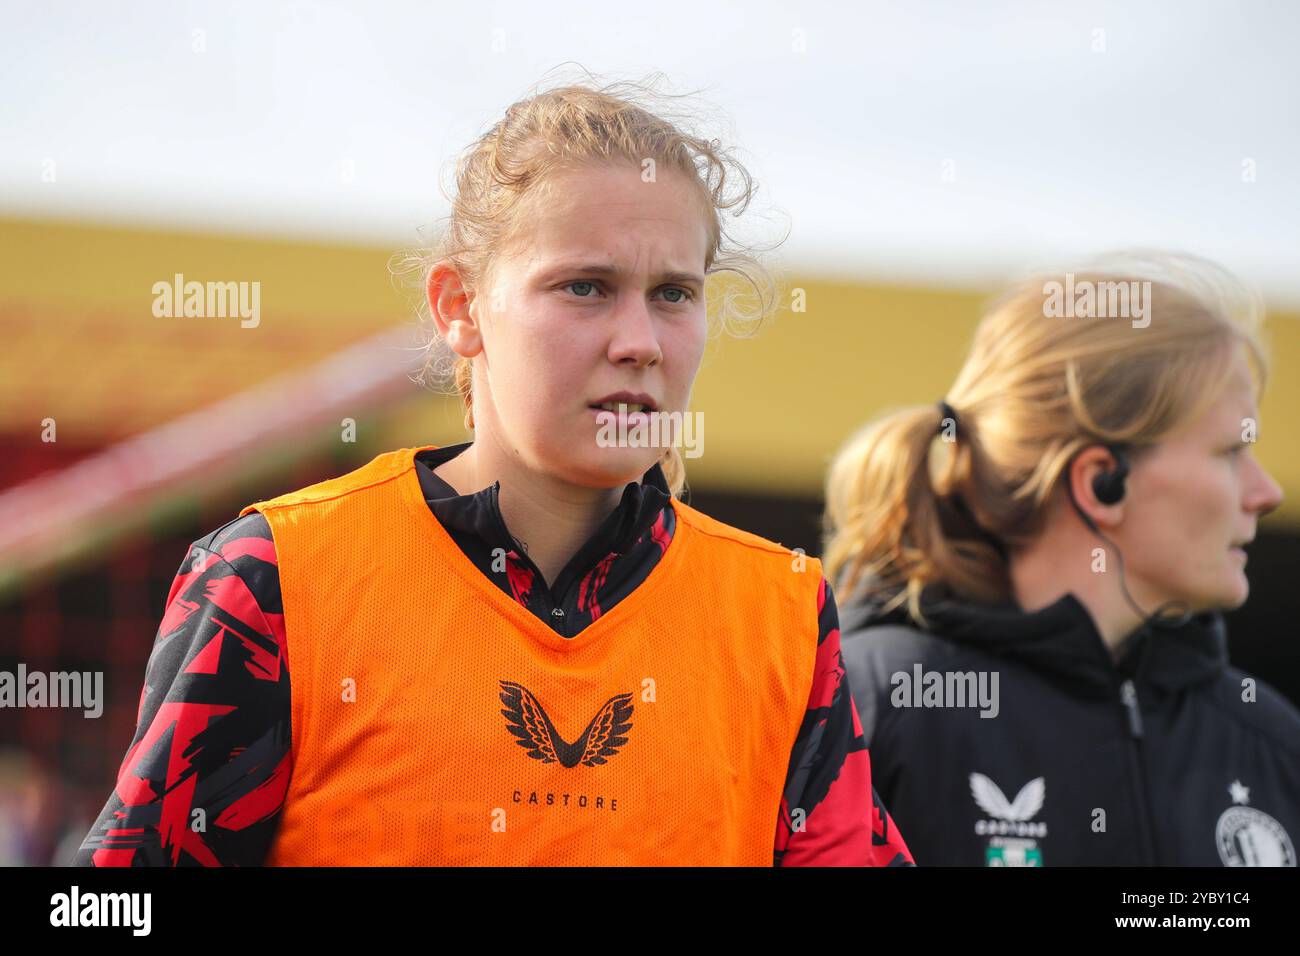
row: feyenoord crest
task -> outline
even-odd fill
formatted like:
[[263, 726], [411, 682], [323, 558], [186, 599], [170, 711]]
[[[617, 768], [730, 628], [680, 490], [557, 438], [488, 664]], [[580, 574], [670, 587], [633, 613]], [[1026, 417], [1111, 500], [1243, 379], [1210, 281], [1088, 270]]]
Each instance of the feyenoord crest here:
[[1042, 867], [1042, 853], [1038, 840], [1047, 835], [1046, 823], [1031, 820], [1042, 808], [1045, 798], [1045, 777], [1034, 778], [1022, 788], [1013, 801], [1008, 801], [1001, 789], [987, 776], [973, 771], [970, 776], [971, 793], [978, 806], [993, 819], [976, 820], [975, 834], [990, 837], [985, 849], [985, 864], [992, 867], [1013, 866]]
[[1250, 791], [1237, 779], [1227, 788], [1235, 804], [1221, 813], [1216, 826], [1216, 844], [1224, 866], [1296, 866], [1296, 853], [1291, 839], [1280, 823], [1269, 814], [1247, 805]]

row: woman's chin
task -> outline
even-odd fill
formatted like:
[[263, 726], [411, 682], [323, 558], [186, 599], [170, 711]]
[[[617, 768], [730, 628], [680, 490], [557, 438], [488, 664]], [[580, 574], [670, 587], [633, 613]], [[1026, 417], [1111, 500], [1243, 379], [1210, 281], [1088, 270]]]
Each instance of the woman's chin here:
[[601, 488], [621, 487], [630, 482], [638, 481], [653, 465], [658, 457], [655, 449], [635, 448], [600, 448], [569, 462], [567, 469], [571, 483], [586, 487]]
[[1234, 572], [1212, 592], [1196, 603], [1196, 611], [1213, 610], [1226, 612], [1236, 610], [1246, 603], [1249, 593], [1249, 584], [1244, 574], [1239, 572]]
[[1225, 608], [1225, 610], [1234, 610], [1245, 604], [1249, 595], [1249, 584], [1243, 573], [1232, 590], [1231, 601]]

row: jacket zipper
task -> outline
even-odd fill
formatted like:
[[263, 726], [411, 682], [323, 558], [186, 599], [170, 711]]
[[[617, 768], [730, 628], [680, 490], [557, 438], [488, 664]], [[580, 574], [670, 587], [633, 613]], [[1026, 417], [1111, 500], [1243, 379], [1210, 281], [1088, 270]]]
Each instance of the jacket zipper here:
[[1144, 733], [1139, 703], [1134, 682], [1130, 677], [1120, 684], [1120, 697], [1126, 713], [1128, 730], [1132, 746], [1130, 750], [1131, 764], [1137, 792], [1139, 823], [1143, 833], [1148, 865], [1157, 865], [1157, 856], [1151, 812], [1142, 758], [1142, 744]]
[[514, 550], [526, 566], [532, 571], [535, 581], [544, 594], [551, 609], [552, 628], [561, 636], [568, 638], [568, 617], [562, 604], [556, 602], [552, 591], [538, 568], [528, 555], [526, 551], [509, 532], [499, 508], [498, 494], [494, 488], [490, 500], [495, 521], [503, 539], [510, 541], [515, 545]]

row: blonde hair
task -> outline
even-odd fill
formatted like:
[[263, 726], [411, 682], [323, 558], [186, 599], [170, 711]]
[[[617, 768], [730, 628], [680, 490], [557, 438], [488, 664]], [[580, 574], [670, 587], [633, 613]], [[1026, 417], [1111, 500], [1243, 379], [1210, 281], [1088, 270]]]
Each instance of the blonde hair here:
[[1150, 281], [1145, 328], [1121, 317], [1067, 318], [1047, 311], [1049, 283], [1067, 284], [1065, 274], [1043, 274], [1017, 284], [988, 308], [975, 333], [972, 349], [945, 400], [956, 414], [955, 441], [937, 441], [945, 416], [938, 403], [902, 409], [879, 417], [849, 438], [828, 473], [824, 568], [837, 591], [850, 600], [866, 597], [889, 611], [905, 603], [912, 618], [922, 625], [921, 593], [929, 584], [941, 584], [962, 599], [991, 604], [1011, 598], [1007, 553], [1036, 537], [1070, 460], [1082, 448], [1103, 441], [1131, 447], [1134, 455], [1204, 411], [1227, 383], [1235, 358], [1244, 351], [1261, 394], [1268, 374], [1267, 356], [1258, 332], [1263, 314], [1255, 295], [1218, 266], [1188, 255], [1123, 255], [1073, 275], [1073, 284]]
[[[681, 98], [657, 92], [658, 73], [641, 82], [623, 81], [605, 85], [571, 84], [531, 94], [508, 107], [503, 118], [466, 149], [457, 162], [450, 214], [439, 237], [428, 247], [399, 256], [393, 273], [407, 273], [421, 292], [417, 302], [426, 359], [415, 380], [429, 388], [449, 380], [464, 404], [466, 430], [474, 429], [472, 361], [452, 354], [438, 334], [422, 290], [434, 265], [450, 263], [470, 291], [479, 288], [489, 274], [495, 257], [527, 222], [527, 200], [545, 192], [551, 175], [589, 163], [626, 162], [641, 168], [651, 159], [657, 169], [681, 172], [698, 193], [707, 222], [706, 274], [731, 273], [743, 280], [740, 288], [728, 284], [718, 299], [709, 296], [709, 325], [724, 329], [757, 327], [778, 303], [777, 282], [749, 248], [735, 243], [723, 224], [725, 210], [738, 217], [749, 206], [756, 189], [747, 170], [715, 139], [707, 139], [691, 131], [689, 117], [668, 118], [667, 100]], [[673, 495], [680, 497], [686, 488], [684, 463], [677, 447], [668, 447], [659, 460]]]

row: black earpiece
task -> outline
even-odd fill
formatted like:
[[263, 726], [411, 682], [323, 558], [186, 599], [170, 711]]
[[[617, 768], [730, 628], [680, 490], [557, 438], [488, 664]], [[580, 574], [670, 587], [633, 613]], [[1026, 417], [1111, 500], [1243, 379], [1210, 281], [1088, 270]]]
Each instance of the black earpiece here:
[[1107, 505], [1117, 504], [1125, 495], [1125, 480], [1129, 473], [1129, 462], [1118, 445], [1106, 444], [1107, 448], [1115, 459], [1115, 467], [1094, 477], [1092, 487], [1095, 496], [1100, 503]]
[[[1124, 598], [1145, 625], [1174, 628], [1180, 627], [1192, 619], [1193, 613], [1187, 602], [1180, 600], [1168, 601], [1149, 614], [1135, 601], [1128, 589], [1122, 554], [1117, 546], [1103, 534], [1092, 519], [1083, 510], [1076, 499], [1071, 485], [1067, 482], [1068, 496], [1071, 504], [1085, 525], [1105, 543], [1114, 554], [1118, 565], [1118, 580]], [[1121, 447], [1115, 444], [1104, 444], [1115, 460], [1114, 467], [1094, 477], [1092, 487], [1095, 496], [1101, 504], [1110, 505], [1120, 502], [1125, 494], [1125, 481], [1129, 473], [1130, 464]], [[1182, 606], [1182, 611], [1172, 616], [1166, 615], [1165, 610]]]

